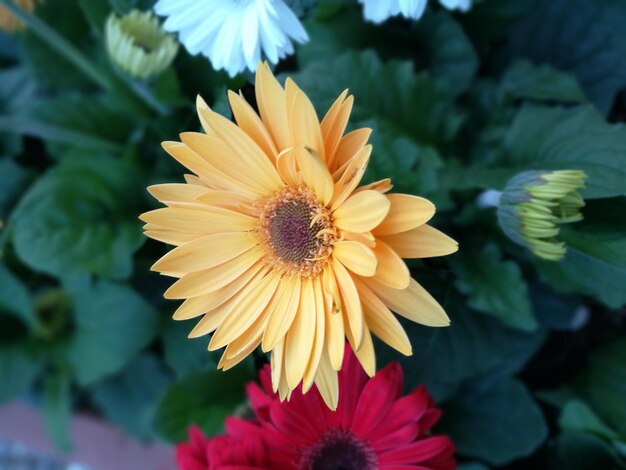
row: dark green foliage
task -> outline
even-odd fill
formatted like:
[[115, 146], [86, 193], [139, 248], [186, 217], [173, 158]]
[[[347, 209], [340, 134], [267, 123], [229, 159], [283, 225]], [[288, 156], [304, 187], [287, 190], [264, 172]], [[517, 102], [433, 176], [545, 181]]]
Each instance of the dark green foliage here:
[[[444, 307], [453, 324], [436, 330], [402, 320], [413, 346], [413, 357], [404, 357], [377, 341], [377, 368], [394, 359], [403, 365], [407, 391], [424, 383], [445, 413], [436, 430], [452, 436], [462, 470], [540, 468], [576, 470], [626, 468], [626, 132], [626, 4], [620, 0], [482, 0], [467, 14], [447, 11], [435, 0], [419, 23], [396, 18], [377, 26], [363, 21], [361, 6], [354, 0], [289, 0], [289, 4], [303, 19], [311, 41], [296, 47], [296, 55], [276, 66], [280, 81], [290, 75], [312, 100], [320, 118], [344, 88], [356, 97], [348, 129], [371, 127], [373, 149], [366, 182], [391, 177], [395, 190], [427, 197], [438, 206], [431, 224], [460, 241], [460, 252], [446, 258], [408, 261], [412, 273]], [[144, 239], [138, 215], [158, 206], [144, 190], [148, 184], [183, 181], [185, 170], [161, 151], [160, 141], [177, 139], [180, 132], [200, 130], [193, 106], [200, 93], [214, 109], [230, 117], [226, 89], [241, 90], [246, 98], [254, 96], [249, 73], [230, 79], [201, 56], [190, 56], [182, 47], [173, 65], [160, 76], [140, 84], [111, 66], [104, 47], [103, 24], [109, 14], [153, 7], [153, 0], [47, 0], [38, 4], [36, 15], [87, 58], [104, 84], [53, 50], [33, 27], [17, 36], [0, 36], [0, 404], [29, 394], [45, 407], [46, 423], [58, 446], [68, 449], [67, 426], [71, 412], [88, 410], [141, 438], [180, 442], [193, 422], [210, 434], [221, 433], [225, 416], [245, 413], [244, 388], [267, 358], [259, 352], [226, 373], [216, 370], [219, 355], [207, 352], [207, 338], [187, 339], [193, 321], [175, 322], [170, 318], [178, 303], [161, 299], [172, 279], [150, 273], [150, 267], [168, 248]], [[495, 209], [479, 201], [484, 189], [502, 190], [508, 180], [523, 170], [584, 170], [586, 174], [584, 221], [563, 228], [559, 236], [569, 247], [561, 262], [540, 261], [524, 248], [508, 241], [497, 223]]]

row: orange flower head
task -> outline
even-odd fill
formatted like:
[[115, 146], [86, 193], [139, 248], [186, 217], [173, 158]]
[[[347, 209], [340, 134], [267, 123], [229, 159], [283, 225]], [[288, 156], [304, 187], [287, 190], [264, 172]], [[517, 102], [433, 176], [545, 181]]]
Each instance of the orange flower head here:
[[173, 316], [178, 320], [201, 317], [189, 337], [212, 334], [209, 351], [226, 347], [218, 367], [230, 369], [259, 346], [270, 354], [273, 386], [283, 399], [301, 384], [305, 393], [315, 382], [329, 407], [336, 408], [338, 398], [337, 371], [341, 368], [346, 338], [366, 372], [371, 376], [376, 369], [372, 333], [405, 355], [413, 353], [407, 336], [393, 312], [427, 326], [449, 326], [449, 319], [439, 304], [412, 277], [402, 258], [424, 258], [455, 253], [458, 243], [426, 224], [436, 212], [433, 204], [424, 198], [403, 194], [388, 194], [392, 187], [389, 179], [359, 187], [373, 147], [367, 144], [371, 129], [359, 129], [345, 133], [354, 98], [343, 91], [320, 122], [309, 99], [290, 78], [282, 88], [266, 64], [261, 64], [256, 76], [257, 113], [240, 94], [228, 93], [236, 124], [211, 110], [200, 97], [196, 106], [205, 133], [189, 132], [181, 134], [181, 142], [163, 142], [164, 149], [190, 171], [184, 184], [161, 184], [148, 188], [151, 194], [167, 206], [142, 215], [146, 235], [176, 247], [154, 264], [153, 269], [178, 280], [164, 293], [167, 299], [185, 299]]

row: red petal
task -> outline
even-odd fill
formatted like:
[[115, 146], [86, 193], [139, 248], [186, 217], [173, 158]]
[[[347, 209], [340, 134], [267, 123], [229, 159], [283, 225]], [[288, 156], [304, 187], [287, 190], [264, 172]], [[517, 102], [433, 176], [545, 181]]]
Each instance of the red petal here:
[[383, 420], [402, 391], [403, 375], [402, 370], [398, 363], [391, 363], [375, 375], [365, 386], [361, 394], [355, 411], [352, 425], [352, 429], [356, 435], [366, 439], [370, 435]]

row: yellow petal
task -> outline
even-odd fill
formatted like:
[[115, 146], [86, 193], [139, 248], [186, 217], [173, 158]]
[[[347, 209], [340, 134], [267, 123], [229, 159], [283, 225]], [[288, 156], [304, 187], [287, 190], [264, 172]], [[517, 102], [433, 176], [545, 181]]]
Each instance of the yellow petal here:
[[[325, 335], [329, 358], [332, 368], [337, 371], [341, 369], [342, 365], [345, 347], [345, 337], [343, 316], [339, 314], [333, 313], [331, 309], [327, 308], [325, 312], [326, 330]], [[330, 296], [330, 294], [325, 293], [325, 295]]]
[[271, 352], [270, 356], [271, 374], [272, 388], [275, 393], [277, 392], [279, 387], [281, 376], [283, 376], [284, 368], [283, 363], [285, 338], [281, 338], [274, 348]]
[[[218, 170], [223, 178], [228, 182], [228, 189], [239, 192], [247, 191], [245, 195], [254, 194], [254, 199], [278, 188], [282, 183], [276, 181], [262, 173], [255, 160], [244, 158], [238, 153], [220, 136], [212, 136], [197, 132], [185, 132], [180, 135], [182, 142], [214, 168]], [[260, 157], [269, 165], [271, 164], [265, 155], [259, 149]], [[276, 179], [281, 179], [273, 168], [273, 170], [276, 174]], [[243, 135], [243, 131], [238, 132]]]
[[[374, 347], [370, 331], [365, 321], [363, 323], [363, 335], [362, 333], [363, 340], [359, 349], [354, 352], [361, 365], [368, 376], [373, 377], [376, 371], [376, 359]], [[354, 344], [352, 344], [353, 350], [354, 348]]]
[[376, 274], [378, 261], [373, 251], [369, 248], [361, 243], [353, 241], [340, 241], [334, 244], [333, 255], [346, 267], [355, 273], [364, 276], [373, 276]]
[[382, 237], [383, 240], [390, 246], [403, 258], [422, 258], [435, 257], [447, 255], [458, 251], [458, 243], [454, 240], [436, 229], [428, 225], [424, 225], [409, 231]]
[[197, 233], [181, 232], [173, 230], [164, 230], [157, 226], [152, 226], [151, 224], [147, 224], [144, 228], [145, 230], [144, 235], [167, 244], [178, 246], [200, 237], [203, 235]]
[[334, 411], [337, 409], [339, 395], [338, 376], [337, 372], [331, 367], [329, 357], [324, 349], [315, 379], [315, 383], [324, 401], [329, 408]]
[[333, 259], [332, 266], [341, 295], [343, 303], [343, 311], [348, 321], [348, 328], [355, 340], [356, 348], [360, 347], [362, 339], [362, 327], [363, 321], [362, 308], [357, 289], [351, 276], [348, 272], [338, 260]]
[[370, 231], [378, 225], [385, 217], [389, 210], [390, 205], [388, 197], [376, 191], [369, 190], [357, 193], [348, 198], [345, 202], [333, 212], [334, 221], [337, 228], [357, 233], [361, 233]]
[[247, 233], [243, 232], [223, 233], [208, 235], [191, 241], [172, 250], [157, 261], [150, 269], [154, 271], [194, 272], [209, 269], [228, 261], [257, 245], [257, 241]]
[[332, 132], [332, 127], [333, 127], [342, 106], [348, 94], [348, 89], [345, 89], [333, 103], [322, 120], [320, 125], [325, 141], [329, 132]]
[[210, 311], [208, 311], [188, 335], [189, 338], [196, 338], [213, 332], [223, 323], [225, 319], [232, 315], [236, 308], [257, 288], [264, 277], [267, 273], [267, 269], [261, 269], [252, 279], [252, 280], [233, 296], [225, 302]]
[[277, 169], [282, 179], [289, 185], [295, 186], [301, 184], [300, 179], [297, 161], [297, 151], [293, 148], [289, 148], [280, 153], [277, 157]]
[[336, 183], [334, 189], [331, 210], [335, 210], [348, 199], [361, 180], [364, 174], [368, 164], [372, 149], [372, 145], [367, 145], [361, 149], [349, 163], [345, 171]]
[[293, 146], [287, 113], [285, 94], [283, 89], [271, 72], [267, 63], [262, 63], [257, 71], [255, 85], [257, 103], [262, 120], [270, 132], [273, 138], [279, 152], [289, 147]]
[[190, 174], [184, 174], [183, 176], [187, 184], [204, 187], [206, 187], [205, 183], [201, 180], [198, 176]]
[[344, 240], [348, 240], [358, 242], [370, 248], [374, 248], [376, 245], [376, 238], [369, 232], [359, 233], [355, 233], [346, 231], [342, 231], [342, 236]]
[[374, 278], [360, 278], [389, 308], [398, 314], [414, 322], [428, 326], [435, 327], [442, 327], [449, 326], [450, 322], [449, 318], [443, 309], [435, 299], [420, 285], [412, 278], [408, 288], [403, 290], [397, 290], [389, 287], [381, 283]]
[[253, 214], [252, 205], [252, 200], [246, 196], [231, 191], [221, 190], [208, 190], [195, 198], [195, 202], [212, 206], [219, 207], [249, 214]]
[[237, 365], [253, 352], [258, 346], [260, 342], [260, 335], [252, 340], [248, 339], [231, 343], [226, 348], [217, 366], [221, 370], [226, 371]]
[[301, 291], [299, 308], [291, 327], [287, 333], [285, 347], [285, 367], [287, 383], [291, 391], [295, 389], [302, 379], [306, 367], [310, 360], [314, 340], [316, 316], [315, 311], [316, 307], [314, 290], [312, 280], [303, 278]]
[[393, 187], [392, 183], [390, 178], [386, 178], [357, 188], [354, 192], [358, 192], [366, 190], [374, 190], [380, 192], [384, 194], [390, 191]]
[[409, 287], [411, 277], [408, 267], [399, 255], [385, 243], [378, 239], [374, 249], [374, 253], [378, 260], [378, 268], [376, 272], [376, 279], [392, 288], [401, 290]]
[[255, 247], [225, 263], [216, 267], [202, 271], [185, 274], [165, 292], [164, 297], [168, 299], [182, 299], [201, 296], [220, 289], [233, 281], [246, 271], [260, 259], [265, 253], [263, 249]]
[[296, 153], [298, 164], [302, 172], [302, 178], [305, 185], [311, 189], [316, 195], [321, 204], [325, 206], [329, 203], [332, 197], [334, 189], [334, 183], [332, 177], [327, 168], [325, 163], [320, 156], [314, 151], [301, 147], [297, 147]]
[[412, 355], [412, 348], [408, 336], [399, 321], [377, 296], [363, 283], [359, 281], [355, 281], [362, 300], [364, 318], [370, 330], [384, 342], [398, 351], [407, 356]]
[[312, 103], [289, 77], [286, 81], [286, 99], [288, 116], [292, 134], [294, 146], [301, 146], [311, 148], [323, 159], [325, 158], [325, 150], [320, 123]]
[[387, 217], [372, 231], [376, 236], [392, 234], [407, 231], [422, 225], [432, 218], [435, 212], [435, 206], [428, 200], [420, 197], [404, 194], [389, 194], [387, 196], [391, 204]]
[[163, 142], [162, 146], [173, 158], [200, 177], [202, 182], [212, 189], [224, 189], [236, 191], [255, 198], [259, 197], [262, 193], [241, 183], [241, 181], [234, 178], [223, 172], [208, 162], [206, 159], [199, 155], [186, 145], [179, 142]]
[[269, 132], [258, 115], [242, 95], [239, 95], [229, 90], [228, 96], [232, 111], [238, 126], [251, 137], [264, 152], [269, 157], [273, 160], [278, 153], [273, 140]]
[[307, 393], [313, 384], [319, 365], [325, 344], [325, 301], [321, 282], [321, 278], [318, 278], [313, 281], [314, 286], [316, 307], [315, 312], [316, 316], [314, 341], [310, 359], [303, 377], [303, 393]]
[[147, 188], [148, 192], [155, 198], [161, 202], [166, 204], [180, 202], [192, 202], [197, 197], [209, 191], [208, 187], [189, 184], [175, 183], [170, 184], [162, 184], [152, 185]]
[[209, 346], [209, 350], [215, 350], [220, 348], [231, 342], [238, 337], [250, 327], [260, 316], [274, 295], [279, 283], [280, 277], [273, 274], [268, 274], [256, 284], [247, 296], [241, 296], [241, 301], [236, 305], [234, 313], [228, 316], [216, 331], [211, 340]]
[[270, 317], [262, 339], [262, 348], [265, 353], [271, 350], [284, 338], [286, 333], [290, 328], [297, 313], [300, 301], [301, 281], [298, 276], [290, 276], [282, 279], [276, 297], [276, 302], [271, 306]]
[[354, 98], [351, 96], [346, 99], [347, 91], [346, 89], [333, 105], [321, 123], [321, 127], [324, 139], [326, 154], [326, 160], [329, 167], [332, 167], [336, 156], [335, 154], [347, 125], [353, 106]]
[[199, 112], [209, 121], [211, 126], [223, 141], [237, 157], [238, 163], [253, 170], [254, 174], [265, 187], [270, 190], [279, 188], [282, 183], [271, 161], [259, 146], [246, 133], [230, 120], [212, 111], [208, 111], [200, 109]]
[[255, 226], [255, 219], [242, 213], [216, 207], [198, 205], [193, 207], [168, 207], [157, 209], [143, 214], [139, 217], [144, 222], [158, 226], [163, 229], [202, 234], [209, 234], [221, 232], [228, 232], [249, 231]]
[[330, 304], [329, 309], [334, 315], [342, 311], [342, 304], [341, 297], [335, 276], [330, 265], [326, 265], [323, 271], [322, 275], [324, 291], [326, 295], [325, 299]]
[[173, 316], [173, 320], [185, 320], [193, 318], [203, 314], [218, 307], [242, 290], [259, 271], [262, 265], [257, 263], [236, 279], [222, 288], [208, 294], [202, 296], [186, 299], [176, 311]]
[[364, 147], [368, 141], [372, 131], [368, 128], [363, 128], [354, 130], [343, 136], [335, 153], [333, 161], [333, 165], [329, 167], [332, 173], [343, 166], [355, 157]]

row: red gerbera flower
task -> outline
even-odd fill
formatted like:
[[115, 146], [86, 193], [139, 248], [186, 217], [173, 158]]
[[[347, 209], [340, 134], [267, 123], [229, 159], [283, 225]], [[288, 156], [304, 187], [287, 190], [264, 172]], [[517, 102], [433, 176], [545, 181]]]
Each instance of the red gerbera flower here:
[[[446, 470], [455, 468], [454, 447], [448, 436], [432, 436], [428, 433], [441, 414], [423, 386], [403, 397], [403, 372], [397, 363], [390, 364], [369, 380], [351, 352], [347, 348], [344, 363], [339, 375], [339, 403], [336, 411], [328, 410], [316, 387], [304, 396], [299, 389], [294, 391], [289, 401], [282, 403], [272, 389], [269, 366], [265, 367], [260, 374], [261, 385], [250, 383], [246, 390], [257, 419], [245, 420], [231, 417], [226, 420], [226, 435], [211, 439], [192, 435], [192, 445], [180, 445], [178, 451], [178, 459], [182, 470], [228, 469], [309, 470], [398, 470], [421, 469]], [[205, 467], [186, 466], [193, 448], [198, 449], [204, 447], [208, 463]], [[218, 463], [218, 452], [232, 456], [231, 460]], [[219, 439], [219, 445], [213, 445]]]

